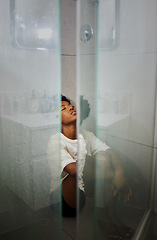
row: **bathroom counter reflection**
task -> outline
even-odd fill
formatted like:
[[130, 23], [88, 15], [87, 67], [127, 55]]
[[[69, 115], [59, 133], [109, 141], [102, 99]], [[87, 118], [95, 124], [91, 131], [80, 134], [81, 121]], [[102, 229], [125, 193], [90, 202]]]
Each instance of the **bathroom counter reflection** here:
[[18, 124], [21, 124], [25, 126], [25, 127], [36, 128], [43, 128], [53, 126], [53, 127], [58, 125], [59, 122], [58, 117], [58, 112], [54, 112], [52, 113], [48, 113], [40, 114], [42, 113], [30, 114], [22, 114], [13, 116], [3, 116], [3, 118], [7, 119], [14, 122]]
[[26, 203], [35, 210], [45, 207], [50, 205], [49, 200], [49, 190], [50, 176], [48, 164], [46, 150], [47, 152], [47, 146], [50, 136], [58, 131], [58, 121], [57, 113], [45, 113], [43, 114], [40, 113], [36, 114], [23, 114], [16, 116], [2, 116], [3, 136], [4, 143], [3, 150], [3, 158], [1, 164], [1, 173], [2, 177], [9, 188], [15, 193]]

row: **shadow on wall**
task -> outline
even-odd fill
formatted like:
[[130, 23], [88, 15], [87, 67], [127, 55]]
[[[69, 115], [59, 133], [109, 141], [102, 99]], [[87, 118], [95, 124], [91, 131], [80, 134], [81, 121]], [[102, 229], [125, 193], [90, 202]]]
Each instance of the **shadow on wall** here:
[[[145, 185], [147, 184], [144, 176], [141, 171], [137, 167], [130, 159], [125, 159], [125, 161], [122, 160], [123, 165], [124, 167], [124, 171], [127, 179], [132, 189], [132, 195], [129, 202], [127, 204], [122, 200], [117, 201], [117, 206], [119, 205], [123, 206], [123, 205], [132, 207], [136, 209], [143, 210], [143, 212], [148, 205], [148, 192], [146, 192], [146, 189], [150, 189]], [[94, 157], [87, 156], [84, 171], [84, 180], [86, 195], [88, 197], [94, 198], [96, 193], [95, 190], [95, 185], [97, 180], [95, 174], [95, 161]], [[104, 196], [101, 197], [105, 200], [105, 193], [104, 191]], [[105, 201], [104, 204], [105, 206]]]

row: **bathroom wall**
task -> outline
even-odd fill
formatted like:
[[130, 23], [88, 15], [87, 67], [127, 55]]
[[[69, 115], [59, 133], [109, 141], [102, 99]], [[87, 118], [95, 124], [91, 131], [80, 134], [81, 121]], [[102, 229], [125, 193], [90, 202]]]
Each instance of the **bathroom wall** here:
[[[99, 134], [102, 139], [106, 139], [108, 144], [109, 145], [120, 154], [126, 167], [128, 178], [132, 181], [133, 187], [133, 194], [131, 202], [140, 208], [144, 208], [148, 207], [150, 192], [150, 186], [153, 151], [156, 151], [156, 146], [154, 146], [154, 137], [156, 133], [154, 126], [155, 113], [156, 95], [156, 41], [157, 33], [156, 29], [157, 17], [157, 4], [155, 0], [148, 1], [144, 0], [135, 0], [131, 1], [127, 0], [120, 0], [120, 11], [119, 40], [117, 48], [106, 52], [102, 47], [98, 49], [98, 83], [99, 99], [106, 107], [106, 101], [110, 107], [103, 109], [99, 109], [99, 113], [107, 113], [128, 114], [128, 118], [110, 127], [104, 133], [107, 135], [104, 137], [101, 130]], [[99, 21], [103, 21], [103, 15]], [[116, 101], [116, 112], [115, 109], [115, 99]], [[140, 190], [138, 195], [138, 189]]]
[[61, 41], [62, 49], [61, 47], [62, 63], [62, 94], [66, 96], [72, 100], [76, 103], [76, 6], [77, 2], [74, 0], [61, 0]]
[[92, 37], [89, 41], [85, 42], [80, 40], [82, 39], [78, 39], [78, 63], [77, 67], [79, 67], [78, 79], [79, 83], [79, 94], [83, 96], [84, 99], [88, 100], [88, 101], [90, 108], [90, 112], [89, 117], [85, 119], [81, 125], [82, 129], [91, 130], [89, 131], [95, 132], [96, 102], [96, 98], [95, 100], [96, 94], [96, 45], [97, 29], [96, 31], [97, 8], [96, 1], [90, 0], [88, 1], [80, 1], [79, 9], [80, 13], [79, 22], [77, 23], [78, 31], [79, 36], [81, 36], [80, 30], [82, 26], [87, 25], [93, 30], [93, 35]]
[[[51, 96], [56, 93], [56, 89], [54, 85], [55, 80], [58, 79], [58, 72], [59, 60], [58, 53], [53, 51], [43, 51], [21, 50], [13, 47], [11, 43], [11, 37], [12, 39], [10, 28], [11, 23], [10, 14], [10, 7], [9, 0], [5, 1], [0, 1], [1, 5], [0, 22], [1, 20], [0, 31], [0, 37], [1, 41], [0, 54], [1, 55], [0, 62], [0, 70], [1, 74], [0, 81], [1, 86], [0, 91], [2, 95], [1, 108], [3, 108], [4, 100], [4, 93], [10, 94], [10, 98], [11, 104], [14, 96], [18, 96], [19, 101], [23, 101], [24, 96], [27, 97], [31, 95], [32, 90], [34, 90], [38, 96], [42, 97], [44, 90]], [[58, 28], [55, 29], [58, 31]]]
[[[56, 97], [60, 90], [60, 38], [58, 1], [49, 1], [49, 5], [53, 4], [52, 10], [50, 14], [54, 13], [53, 15], [55, 26], [51, 24], [55, 38], [54, 49], [48, 50], [22, 48], [13, 45], [11, 40], [14, 36], [14, 30], [10, 28], [15, 20], [10, 17], [10, 6], [14, 1], [5, 0], [7, 1], [0, 0], [0, 77], [0, 151], [0, 171], [5, 184], [31, 207], [35, 209], [44, 207], [50, 204], [49, 199], [49, 169], [47, 159], [47, 147], [50, 136], [59, 130], [59, 119], [56, 110]], [[42, 7], [43, 2], [34, 0], [28, 3], [38, 7], [38, 13], [45, 14], [41, 19], [45, 19], [48, 14], [42, 12], [47, 8]], [[26, 28], [29, 21], [33, 23], [38, 19], [37, 15], [33, 14], [33, 21], [31, 17], [27, 19], [27, 23], [23, 24]], [[15, 1], [15, 4], [21, 3], [23, 5], [27, 1]], [[37, 35], [40, 28], [34, 31]], [[17, 13], [16, 19], [20, 18]], [[31, 95], [34, 90], [35, 96]], [[47, 97], [44, 96], [44, 90]], [[39, 37], [41, 42], [42, 37]], [[14, 13], [12, 8], [11, 12]], [[38, 5], [34, 4], [38, 2]], [[45, 183], [42, 181], [45, 179]]]
[[[150, 185], [152, 173], [152, 162], [154, 142], [154, 126], [155, 112], [156, 90], [156, 20], [157, 15], [156, 8], [156, 0], [151, 0], [148, 4], [148, 1], [136, 0], [131, 1], [127, 0], [120, 0], [119, 11], [118, 43], [115, 49], [110, 50], [106, 50], [99, 46], [100, 31], [103, 31], [105, 23], [102, 15], [98, 20], [100, 24], [96, 30], [97, 8], [101, 8], [101, 1], [97, 6], [97, 1], [80, 1], [80, 10], [81, 16], [77, 25], [79, 30], [82, 25], [88, 24], [93, 28], [94, 34], [92, 38], [86, 43], [79, 41], [78, 44], [79, 63], [76, 67], [80, 67], [79, 78], [79, 93], [89, 101], [91, 110], [90, 115], [82, 124], [82, 128], [90, 130], [94, 132], [114, 150], [119, 154], [123, 162], [126, 172], [127, 177], [131, 184], [133, 191], [133, 195], [130, 202], [131, 206], [143, 209], [148, 208], [150, 193]], [[100, 127], [100, 123], [104, 124], [109, 114], [114, 120], [114, 124], [107, 124], [107, 126]], [[121, 121], [116, 122], [116, 117], [120, 115]], [[96, 35], [98, 40], [97, 51], [96, 55]], [[97, 123], [97, 129], [95, 129], [95, 123]], [[99, 31], [97, 36], [97, 30]]]
[[[98, 136], [120, 154], [126, 167], [128, 178], [133, 179], [133, 191], [135, 191], [130, 204], [143, 209], [148, 206], [150, 190], [150, 186], [153, 151], [156, 152], [156, 140], [154, 146], [154, 136], [156, 136], [156, 131], [154, 134], [155, 105], [156, 101], [156, 16], [156, 0], [147, 1], [145, 0], [130, 1], [120, 0], [120, 15], [119, 40], [117, 48], [113, 50], [107, 50], [99, 49], [98, 58], [98, 62], [96, 62], [95, 40], [96, 40], [96, 10], [97, 6], [95, 1], [81, 1], [81, 16], [78, 28], [85, 24], [89, 24], [94, 29], [94, 36], [89, 42], [85, 43], [81, 41], [79, 43], [79, 57], [80, 63], [79, 82], [80, 94], [89, 101], [91, 109], [89, 118], [83, 122], [82, 127], [94, 131], [95, 121], [99, 116], [96, 117], [95, 107], [96, 101], [98, 104], [98, 110], [101, 113], [113, 113], [113, 105], [116, 98], [117, 109], [116, 112], [123, 115], [127, 114], [128, 118], [106, 129], [98, 131]], [[63, 93], [69, 97], [75, 100], [76, 92], [75, 84], [76, 82], [76, 46], [74, 43], [76, 39], [75, 32], [76, 16], [76, 1], [68, 0], [65, 5], [62, 1], [62, 26], [64, 26], [62, 30], [63, 35], [62, 40], [62, 85]], [[96, 72], [96, 65], [97, 63], [98, 75], [97, 83], [95, 82]], [[95, 98], [96, 88], [98, 91], [98, 99]], [[142, 181], [142, 192], [137, 193], [141, 185]], [[71, 11], [70, 17], [67, 17]]]
[[[1, 66], [0, 64], [1, 70], [1, 90], [14, 91], [23, 90], [23, 89], [27, 90], [31, 90], [32, 88], [37, 89], [41, 89], [46, 88], [46, 90], [53, 89], [51, 78], [52, 72], [55, 79], [56, 65], [56, 57], [54, 53], [47, 51], [21, 51], [12, 47], [10, 39], [10, 13], [9, 0], [6, 1], [1, 1], [1, 22], [5, 23], [1, 25], [0, 37], [1, 39]], [[18, 67], [18, 72], [17, 70]]]
[[[78, 5], [78, 1], [74, 0], [61, 0], [61, 11], [62, 45], [62, 93], [67, 96], [75, 102], [76, 102], [76, 96], [78, 89], [76, 91], [76, 86], [80, 86], [78, 94], [84, 96], [84, 98], [88, 100], [91, 106], [90, 116], [87, 120], [83, 122], [83, 126], [93, 131], [95, 122], [94, 119], [95, 113], [94, 108], [95, 104], [94, 100], [95, 92], [95, 51], [96, 29], [96, 9], [94, 1], [80, 1], [81, 15], [80, 22], [77, 22], [77, 11], [79, 7]], [[85, 24], [89, 24], [94, 30], [94, 34], [92, 38], [89, 42], [85, 43], [80, 40], [76, 38], [77, 28], [80, 34], [80, 27]], [[76, 82], [78, 66], [77, 61], [80, 61], [79, 83], [77, 85]], [[76, 59], [79, 54], [80, 60]]]
[[[143, 181], [144, 188], [141, 196], [135, 194], [131, 203], [138, 203], [143, 209], [148, 203], [149, 185], [149, 181], [151, 177], [151, 169], [153, 149], [156, 155], [157, 148], [156, 133], [154, 133], [155, 105], [156, 99], [156, 33], [157, 11], [156, 0], [131, 0], [120, 0], [120, 23], [119, 42], [118, 46], [115, 50], [107, 51], [99, 48], [98, 69], [98, 80], [95, 84], [96, 62], [95, 42], [96, 38], [96, 10], [97, 6], [93, 0], [86, 2], [82, 0], [81, 7], [81, 13], [80, 26], [87, 24], [91, 25], [94, 31], [93, 39], [86, 43], [80, 42], [80, 94], [89, 101], [91, 108], [90, 117], [83, 122], [83, 127], [93, 131], [95, 124], [95, 89], [98, 88], [99, 96], [101, 103], [105, 105], [108, 100], [111, 111], [112, 107], [112, 98], [118, 101], [119, 111], [124, 109], [119, 96], [124, 96], [129, 106], [129, 117], [127, 121], [118, 124], [111, 127], [106, 131], [97, 134], [122, 156], [125, 165], [132, 165], [132, 170], [136, 170], [133, 175], [136, 179], [139, 175]], [[45, 51], [41, 52], [24, 51], [18, 50], [13, 48], [10, 42], [10, 23], [9, 0], [5, 1], [1, 0], [0, 19], [1, 24], [0, 29], [1, 48], [0, 70], [1, 74], [0, 83], [0, 89], [1, 93], [9, 92], [22, 95], [24, 91], [31, 93], [32, 89], [41, 92], [44, 90], [56, 92], [54, 84], [56, 78], [58, 78], [56, 64], [56, 57], [53, 53]], [[61, 21], [62, 47], [61, 51], [62, 57], [62, 93], [71, 99], [76, 102], [76, 9], [77, 1], [73, 0], [61, 0]], [[138, 179], [133, 183], [139, 185]], [[101, 113], [108, 110], [101, 109]], [[4, 8], [6, 15], [3, 14]], [[108, 96], [107, 100], [104, 98]]]

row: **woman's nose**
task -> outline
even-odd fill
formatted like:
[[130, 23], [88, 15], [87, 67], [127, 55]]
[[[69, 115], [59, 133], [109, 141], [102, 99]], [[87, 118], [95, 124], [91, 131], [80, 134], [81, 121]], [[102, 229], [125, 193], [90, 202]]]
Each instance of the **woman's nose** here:
[[70, 106], [70, 110], [74, 110], [74, 106]]

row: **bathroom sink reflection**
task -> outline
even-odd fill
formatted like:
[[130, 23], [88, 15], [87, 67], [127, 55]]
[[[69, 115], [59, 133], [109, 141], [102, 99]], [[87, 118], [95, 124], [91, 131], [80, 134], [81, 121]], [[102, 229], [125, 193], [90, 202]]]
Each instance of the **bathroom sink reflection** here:
[[9, 116], [3, 116], [3, 118], [4, 118], [17, 123], [20, 124], [21, 124], [27, 127], [33, 128], [44, 127], [58, 125], [59, 123], [59, 117], [58, 112], [51, 112], [53, 113], [48, 113], [26, 114], [21, 114], [14, 116], [13, 115]]
[[[3, 116], [3, 118], [7, 119], [12, 121], [23, 125], [27, 127], [34, 128], [40, 127], [55, 126], [59, 124], [59, 117], [58, 112], [50, 112], [52, 113], [48, 113], [26, 114], [13, 115], [7, 116]], [[129, 117], [129, 114], [125, 114], [107, 113], [99, 113], [97, 123], [99, 127], [107, 128], [108, 127], [125, 119]]]

